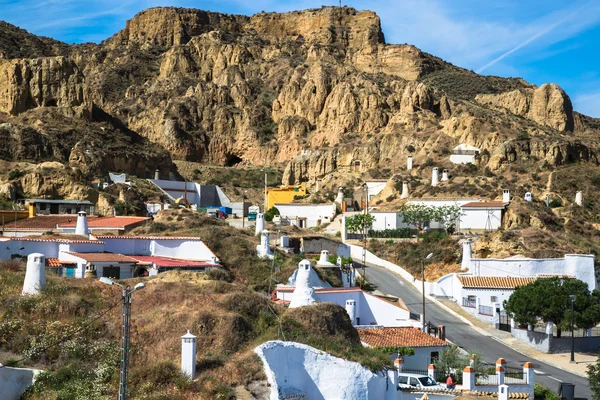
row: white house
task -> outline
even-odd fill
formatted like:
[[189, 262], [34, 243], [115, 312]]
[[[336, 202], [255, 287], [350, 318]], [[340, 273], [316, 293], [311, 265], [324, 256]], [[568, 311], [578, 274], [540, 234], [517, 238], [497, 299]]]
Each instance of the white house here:
[[[363, 291], [357, 287], [346, 288], [314, 288], [314, 299], [318, 302], [328, 302], [337, 304], [345, 308], [347, 300], [354, 300], [356, 303], [356, 311], [354, 324], [358, 326], [380, 325], [381, 326], [419, 326], [421, 322], [410, 319], [410, 312], [400, 298], [397, 302], [388, 301]], [[276, 298], [285, 304], [291, 300], [295, 287], [284, 285], [278, 285], [276, 289]]]
[[463, 164], [474, 163], [476, 155], [480, 152], [479, 148], [466, 144], [460, 144], [454, 148], [450, 157], [450, 161], [455, 164]]
[[366, 183], [368, 190], [369, 200], [370, 204], [374, 198], [382, 192], [385, 188], [387, 184], [387, 180], [385, 179], [376, 179], [372, 180], [368, 180], [364, 182]]
[[329, 223], [336, 216], [336, 206], [334, 203], [328, 204], [315, 204], [293, 203], [279, 203], [274, 205], [279, 211], [281, 217], [289, 219], [291, 224], [303, 228], [315, 227], [325, 223]]
[[[413, 369], [426, 370], [431, 363], [438, 358], [443, 351], [450, 343], [446, 341], [430, 335], [415, 327], [369, 327], [357, 329], [359, 335], [363, 345], [370, 347], [405, 347], [412, 348], [415, 353], [413, 356], [404, 356], [404, 362], [403, 369]], [[396, 353], [392, 356], [395, 358]]]
[[121, 254], [107, 253], [90, 253], [68, 252], [61, 252], [59, 255], [59, 262], [68, 270], [73, 269], [73, 272], [67, 272], [66, 276], [73, 276], [77, 278], [84, 278], [86, 272], [95, 272], [98, 277], [107, 277], [117, 279], [126, 279], [134, 277], [135, 266], [137, 262], [135, 259]]

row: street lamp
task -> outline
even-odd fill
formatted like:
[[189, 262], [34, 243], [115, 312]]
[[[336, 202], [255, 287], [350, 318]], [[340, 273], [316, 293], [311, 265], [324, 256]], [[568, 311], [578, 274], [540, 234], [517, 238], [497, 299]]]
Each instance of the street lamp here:
[[571, 352], [571, 356], [570, 363], [575, 363], [574, 354], [574, 302], [576, 299], [576, 295], [569, 295], [569, 298], [571, 302]]
[[424, 271], [425, 261], [428, 261], [433, 255], [433, 253], [429, 253], [425, 258], [421, 260], [422, 278], [422, 313], [423, 319], [422, 328], [423, 332], [426, 332], [426, 329], [425, 324], [426, 326], [425, 317], [425, 284]]
[[98, 281], [110, 285], [116, 285], [122, 288], [122, 329], [120, 373], [119, 395], [117, 400], [127, 400], [128, 396], [127, 386], [127, 382], [129, 358], [130, 332], [130, 325], [132, 294], [136, 291], [145, 288], [145, 283], [138, 283], [132, 290], [128, 284], [128, 286], [124, 286], [107, 277], [101, 277]]

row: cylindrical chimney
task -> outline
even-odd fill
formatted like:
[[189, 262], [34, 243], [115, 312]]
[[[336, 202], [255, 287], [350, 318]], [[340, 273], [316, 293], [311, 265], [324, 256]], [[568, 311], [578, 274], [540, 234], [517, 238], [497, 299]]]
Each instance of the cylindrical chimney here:
[[583, 195], [581, 191], [578, 191], [576, 194], [575, 198], [575, 202], [578, 206], [582, 206], [583, 204]]
[[409, 155], [407, 158], [407, 170], [410, 171], [412, 169], [413, 165], [412, 155]]
[[264, 230], [265, 226], [264, 218], [264, 214], [260, 213], [258, 213], [256, 217], [255, 235], [258, 235]]
[[77, 220], [76, 225], [75, 234], [77, 235], [88, 236], [89, 234], [88, 224], [85, 211], [79, 211]]
[[28, 255], [27, 262], [26, 271], [22, 295], [30, 294], [35, 295], [39, 294], [46, 286], [45, 271], [45, 258], [43, 254], [39, 253], [32, 253]]
[[433, 186], [437, 186], [439, 182], [439, 171], [437, 167], [434, 167], [432, 171], [432, 176], [431, 185]]
[[154, 180], [159, 180], [160, 178], [160, 173], [159, 169], [156, 169], [154, 175]]
[[464, 270], [469, 270], [470, 268], [472, 256], [472, 252], [471, 241], [470, 239], [466, 239], [462, 242], [463, 246], [462, 257], [461, 269]]
[[188, 330], [186, 335], [182, 336], [182, 362], [181, 366], [182, 370], [182, 374], [187, 376], [191, 379], [193, 379], [195, 375], [196, 369], [196, 336], [192, 335], [189, 330]]
[[322, 250], [320, 254], [320, 258], [318, 264], [324, 264], [329, 262], [329, 252], [326, 250]]
[[347, 300], [346, 303], [346, 310], [348, 314], [353, 325], [356, 325], [356, 301], [354, 300]]
[[410, 194], [408, 182], [404, 181], [403, 181], [402, 185], [402, 189], [401, 198], [402, 199], [408, 198]]
[[448, 175], [448, 170], [446, 169], [444, 169], [442, 175], [441, 181], [447, 181], [449, 180]]

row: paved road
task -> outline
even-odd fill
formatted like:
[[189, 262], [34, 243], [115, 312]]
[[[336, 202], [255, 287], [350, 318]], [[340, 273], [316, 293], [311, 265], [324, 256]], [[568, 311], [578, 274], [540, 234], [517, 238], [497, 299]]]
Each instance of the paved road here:
[[[467, 350], [478, 350], [483, 354], [485, 362], [494, 365], [496, 360], [501, 357], [507, 360], [507, 366], [514, 368], [520, 368], [527, 361], [533, 362], [536, 373], [536, 381], [557, 392], [560, 381], [575, 384], [575, 398], [580, 399], [592, 399], [587, 379], [532, 359], [513, 350], [492, 337], [484, 335], [475, 330], [469, 325], [454, 317], [438, 305], [426, 299], [426, 320], [437, 326], [446, 325], [446, 338]], [[412, 312], [421, 314], [422, 309], [422, 295], [412, 284], [407, 282], [400, 276], [382, 267], [368, 265], [366, 272], [367, 280], [376, 286], [381, 291], [401, 298]]]

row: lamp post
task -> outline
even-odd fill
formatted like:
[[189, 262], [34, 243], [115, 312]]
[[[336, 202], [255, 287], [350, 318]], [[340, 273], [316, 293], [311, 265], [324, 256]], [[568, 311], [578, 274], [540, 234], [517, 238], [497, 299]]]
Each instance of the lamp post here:
[[571, 302], [571, 352], [571, 356], [570, 363], [575, 363], [574, 354], [574, 302], [576, 299], [576, 295], [569, 295], [569, 298]]
[[433, 255], [433, 253], [429, 253], [425, 258], [421, 260], [422, 278], [422, 313], [423, 319], [422, 328], [423, 332], [426, 332], [425, 307], [425, 284], [424, 271], [425, 261], [428, 261]]
[[120, 373], [119, 395], [117, 400], [127, 400], [128, 396], [127, 384], [129, 357], [130, 335], [130, 324], [131, 310], [132, 294], [136, 291], [145, 288], [145, 283], [139, 283], [132, 289], [128, 286], [124, 286], [107, 277], [101, 277], [99, 281], [106, 284], [119, 286], [122, 290], [122, 327], [121, 350]]

